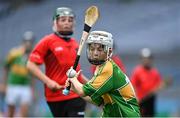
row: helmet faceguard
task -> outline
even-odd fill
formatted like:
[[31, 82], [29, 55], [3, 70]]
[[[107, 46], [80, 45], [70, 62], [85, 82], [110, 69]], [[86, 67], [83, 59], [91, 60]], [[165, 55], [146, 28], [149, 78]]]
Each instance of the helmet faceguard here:
[[[113, 42], [112, 35], [113, 34], [103, 31], [95, 31], [91, 32], [88, 38], [86, 44], [87, 42], [87, 57], [90, 63], [94, 65], [99, 65], [103, 63], [109, 59], [112, 55]], [[107, 54], [106, 59], [93, 59], [92, 56], [89, 51], [90, 49], [90, 45], [93, 44], [101, 44], [102, 47], [104, 52]]]
[[56, 23], [58, 19], [59, 18], [63, 16], [69, 16], [75, 18], [75, 15], [73, 11], [71, 11], [73, 10], [67, 7], [60, 7], [58, 8], [57, 8], [54, 14], [53, 19], [54, 24], [53, 29], [54, 32], [59, 36], [66, 39], [69, 39], [70, 37], [73, 33], [73, 31], [57, 31], [57, 27]]

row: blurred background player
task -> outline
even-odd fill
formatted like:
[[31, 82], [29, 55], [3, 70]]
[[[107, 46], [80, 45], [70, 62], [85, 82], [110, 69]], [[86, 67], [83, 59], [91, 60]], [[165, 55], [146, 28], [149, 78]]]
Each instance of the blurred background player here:
[[32, 90], [31, 85], [32, 77], [27, 68], [26, 69], [26, 64], [33, 45], [33, 43], [35, 39], [33, 32], [29, 31], [28, 31], [24, 33], [22, 45], [21, 45], [10, 50], [10, 51], [5, 61], [5, 71], [4, 78], [6, 81], [6, 102], [8, 106], [8, 117], [13, 117], [15, 114], [16, 109], [16, 105], [18, 105], [19, 106], [20, 114], [21, 117], [26, 117], [28, 116], [29, 106], [31, 104], [32, 98]]
[[138, 98], [141, 112], [141, 115], [144, 117], [153, 117], [155, 114], [155, 105], [157, 96], [157, 92], [163, 88], [171, 83], [171, 79], [169, 78], [165, 81], [163, 81], [159, 72], [157, 68], [153, 66], [153, 56], [150, 49], [146, 48], [143, 48], [141, 51], [140, 56], [141, 60], [141, 64], [137, 65], [134, 69], [131, 76], [131, 80], [135, 90], [137, 97]]
[[[76, 57], [76, 53], [78, 48], [78, 44], [75, 39], [71, 37], [74, 31], [75, 18], [75, 14], [74, 13], [70, 8], [64, 7], [60, 7], [56, 9], [53, 19], [53, 29], [54, 33], [52, 33], [46, 36], [39, 41], [30, 56], [29, 60], [27, 64], [28, 69], [44, 83], [46, 100], [51, 111], [54, 117], [83, 117], [84, 115], [85, 106], [86, 104], [84, 100], [80, 98], [77, 94], [71, 91], [69, 95], [67, 96], [63, 95], [62, 92], [63, 88], [62, 88], [65, 84], [66, 78], [67, 80], [66, 72], [74, 63]], [[45, 74], [41, 71], [40, 66], [40, 65], [44, 64], [45, 66]], [[82, 74], [79, 78], [82, 83], [83, 83], [87, 82], [86, 81]], [[78, 65], [77, 70], [79, 70], [80, 69], [80, 65]]]
[[[102, 31], [92, 31], [89, 36], [87, 40], [87, 54], [88, 60], [91, 64], [96, 65], [96, 69], [93, 76], [91, 80], [90, 80], [85, 84], [81, 84], [77, 79], [78, 74], [80, 71], [77, 73], [72, 67], [68, 72], [67, 70], [67, 75], [68, 77], [73, 76], [70, 72], [74, 71], [75, 73], [74, 77], [73, 78], [69, 78], [69, 81], [71, 81], [73, 90], [86, 100], [98, 106], [102, 105], [103, 107], [103, 111], [102, 116], [105, 117], [138, 117], [140, 116], [139, 112], [139, 108], [135, 95], [133, 88], [130, 81], [126, 75], [119, 68], [111, 58], [113, 50], [113, 43], [112, 34], [108, 32]], [[68, 79], [66, 84], [68, 85]]]

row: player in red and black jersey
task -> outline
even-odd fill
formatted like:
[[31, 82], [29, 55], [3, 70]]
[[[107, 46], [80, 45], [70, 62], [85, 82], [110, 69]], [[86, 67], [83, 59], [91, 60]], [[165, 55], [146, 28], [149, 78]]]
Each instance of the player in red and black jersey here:
[[[64, 7], [59, 7], [61, 8], [57, 8], [55, 14], [53, 18], [53, 27], [54, 33], [48, 35], [41, 39], [39, 43], [36, 45], [29, 58], [29, 60], [27, 64], [28, 69], [35, 75], [44, 83], [46, 100], [52, 113], [54, 117], [76, 117], [74, 116], [80, 117], [84, 116], [85, 105], [85, 101], [84, 101], [75, 93], [71, 91], [69, 95], [67, 96], [63, 95], [62, 93], [63, 87], [67, 78], [66, 73], [69, 68], [74, 64], [74, 61], [76, 57], [76, 53], [78, 46], [78, 44], [75, 39], [71, 38], [71, 36], [73, 33], [74, 28], [75, 16], [73, 12], [70, 8]], [[46, 65], [45, 66], [45, 74], [40, 70], [39, 65], [41, 65], [42, 64]], [[82, 75], [78, 78], [82, 83], [86, 82], [86, 78]], [[76, 71], [80, 70], [80, 65], [79, 64]]]

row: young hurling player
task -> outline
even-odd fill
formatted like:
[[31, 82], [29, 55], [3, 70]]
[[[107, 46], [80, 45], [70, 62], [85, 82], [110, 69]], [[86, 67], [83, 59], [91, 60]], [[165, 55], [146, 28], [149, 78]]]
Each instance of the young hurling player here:
[[[69, 80], [72, 84], [72, 89], [82, 97], [86, 100], [95, 104], [99, 106], [102, 105], [103, 107], [103, 111], [102, 116], [105, 117], [138, 117], [140, 116], [139, 109], [133, 88], [129, 79], [128, 78], [121, 70], [111, 59], [113, 44], [112, 34], [104, 31], [95, 31], [91, 32], [87, 40], [87, 55], [88, 59], [91, 64], [96, 65], [96, 69], [92, 78], [92, 79], [85, 84], [84, 85], [80, 83], [77, 79], [77, 77], [80, 71], [74, 75], [76, 76], [72, 78], [69, 78], [66, 82], [66, 86], [68, 86], [68, 82]], [[70, 77], [72, 73], [70, 72], [74, 71], [71, 67], [67, 72], [67, 76]]]
[[[29, 60], [27, 64], [28, 69], [36, 76], [45, 84], [45, 94], [46, 100], [51, 111], [54, 117], [83, 117], [84, 115], [85, 105], [85, 101], [78, 96], [80, 95], [78, 95], [72, 91], [70, 93], [67, 97], [61, 93], [63, 88], [61, 87], [65, 85], [66, 78], [67, 80], [66, 72], [74, 63], [74, 61], [76, 57], [76, 53], [78, 46], [78, 44], [74, 38], [70, 38], [73, 33], [75, 20], [75, 15], [73, 11], [69, 8], [65, 7], [61, 7], [56, 9], [55, 14], [53, 18], [53, 27], [54, 33], [47, 35], [43, 38], [40, 41], [36, 46], [32, 52], [29, 58]], [[40, 70], [39, 65], [41, 65], [44, 64], [45, 66], [45, 73], [44, 73]], [[84, 78], [80, 75], [78, 79], [82, 82], [84, 82]], [[80, 65], [79, 64], [77, 70], [81, 69], [80, 68]]]

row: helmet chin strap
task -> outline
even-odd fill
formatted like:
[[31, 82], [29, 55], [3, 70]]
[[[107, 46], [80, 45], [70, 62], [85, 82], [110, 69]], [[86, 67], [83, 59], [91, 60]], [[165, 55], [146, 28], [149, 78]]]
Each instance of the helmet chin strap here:
[[100, 60], [96, 61], [98, 60], [88, 59], [89, 62], [94, 65], [100, 65], [104, 63], [105, 62], [107, 61], [104, 60]]
[[65, 31], [61, 32], [63, 31], [59, 32], [55, 32], [56, 35], [66, 40], [67, 39], [68, 41], [71, 37], [73, 33], [72, 31], [68, 31], [64, 32]]

